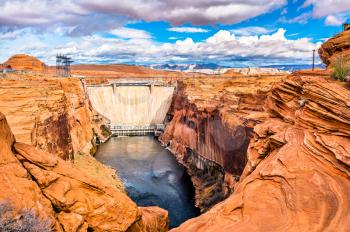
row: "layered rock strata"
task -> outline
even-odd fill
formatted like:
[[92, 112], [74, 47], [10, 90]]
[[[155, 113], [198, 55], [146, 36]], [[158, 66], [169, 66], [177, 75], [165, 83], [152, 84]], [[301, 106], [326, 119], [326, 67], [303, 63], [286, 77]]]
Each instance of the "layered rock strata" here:
[[350, 60], [350, 31], [348, 30], [343, 32], [342, 32], [331, 38], [324, 43], [322, 45], [318, 50], [321, 60], [328, 66], [335, 60], [336, 56], [342, 56], [346, 57]]
[[138, 208], [134, 202], [124, 193], [108, 186], [74, 168], [71, 163], [63, 160], [57, 156], [38, 149], [30, 145], [16, 142], [3, 114], [0, 114], [0, 127], [1, 131], [0, 138], [0, 186], [1, 190], [0, 197], [0, 202], [9, 202], [15, 206], [15, 210], [29, 209], [39, 217], [49, 221], [53, 230], [58, 231], [130, 231], [150, 232], [155, 231], [166, 231], [168, 226], [168, 219], [167, 212], [157, 207]]
[[46, 72], [47, 70], [47, 65], [35, 57], [29, 55], [23, 54], [16, 54], [8, 59], [4, 64], [7, 66], [11, 67], [11, 69], [23, 71], [41, 72]]
[[78, 79], [56, 78], [34, 78], [29, 75], [14, 75], [0, 79], [0, 109], [7, 117], [10, 125], [16, 137], [17, 141], [33, 145], [39, 148], [58, 155], [64, 159], [72, 159], [74, 153], [89, 153], [94, 151], [94, 134], [105, 134], [108, 138], [108, 132], [102, 133], [104, 123], [103, 118], [95, 117], [89, 102], [84, 93], [82, 85]]
[[248, 150], [248, 161], [240, 181], [236, 184], [234, 193], [226, 200], [218, 204], [205, 214], [186, 222], [172, 231], [177, 232], [187, 232], [252, 231], [348, 231], [350, 224], [350, 212], [349, 208], [350, 196], [350, 105], [350, 92], [347, 87], [328, 78], [301, 76], [296, 75], [290, 77], [281, 84], [277, 84], [269, 94], [265, 104], [265, 108], [269, 115], [262, 123], [254, 127], [254, 135], [250, 142]]
[[263, 106], [267, 93], [271, 89], [272, 84], [279, 81], [280, 77], [246, 78], [213, 78], [189, 79], [179, 83], [178, 90], [173, 102], [172, 111], [172, 119], [160, 139], [164, 143], [181, 163], [185, 165], [191, 176], [196, 189], [196, 205], [203, 211], [225, 198], [232, 192], [233, 185], [239, 178], [247, 161], [246, 153], [253, 127], [256, 123], [264, 119]]

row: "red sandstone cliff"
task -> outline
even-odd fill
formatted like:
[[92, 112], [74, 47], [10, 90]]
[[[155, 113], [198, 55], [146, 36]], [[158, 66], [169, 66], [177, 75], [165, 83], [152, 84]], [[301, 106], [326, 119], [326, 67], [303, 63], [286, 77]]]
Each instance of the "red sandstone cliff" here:
[[207, 78], [185, 80], [179, 83], [179, 88], [173, 102], [173, 118], [160, 139], [163, 143], [167, 145], [176, 158], [187, 167], [196, 188], [196, 205], [204, 211], [228, 196], [232, 190], [233, 185], [239, 178], [247, 161], [246, 154], [253, 126], [264, 118], [263, 105], [272, 84], [279, 81], [280, 77], [246, 78], [219, 78], [215, 79]]
[[6, 114], [10, 125], [18, 141], [34, 145], [49, 152], [56, 154], [65, 159], [72, 159], [74, 153], [88, 153], [93, 152], [93, 127], [98, 134], [100, 128], [100, 124], [98, 118], [93, 119], [93, 114], [89, 102], [86, 98], [82, 85], [78, 79], [56, 78], [33, 78], [28, 75], [12, 75], [9, 77], [0, 79], [0, 111]]
[[218, 204], [205, 214], [184, 223], [171, 231], [178, 232], [261, 231], [348, 231], [350, 224], [350, 211], [349, 207], [350, 197], [350, 106], [350, 91], [343, 85], [328, 78], [301, 76], [296, 75], [288, 78], [282, 84], [277, 84], [269, 94], [264, 108], [269, 114], [268, 118], [262, 123], [254, 127], [254, 135], [250, 142], [248, 150], [248, 161], [240, 181], [236, 184], [234, 192], [228, 199]]
[[25, 209], [33, 211], [37, 217], [47, 220], [48, 226], [58, 231], [76, 232], [95, 231], [113, 231], [146, 232], [156, 231], [165, 232], [168, 225], [167, 212], [157, 207], [138, 208], [126, 194], [100, 182], [92, 177], [85, 174], [73, 167], [71, 163], [63, 160], [54, 155], [25, 144], [16, 142], [4, 115], [0, 112], [0, 202], [8, 202], [13, 205], [16, 212]]
[[318, 51], [321, 59], [328, 67], [338, 54], [349, 58], [350, 58], [350, 30], [348, 30], [336, 35], [328, 40], [324, 43], [322, 45]]

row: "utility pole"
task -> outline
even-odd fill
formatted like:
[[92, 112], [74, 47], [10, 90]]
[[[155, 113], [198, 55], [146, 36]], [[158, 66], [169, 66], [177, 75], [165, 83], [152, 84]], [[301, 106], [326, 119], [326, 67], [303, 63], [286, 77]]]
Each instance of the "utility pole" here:
[[314, 71], [315, 67], [315, 49], [313, 49], [313, 58], [312, 67], [312, 71]]

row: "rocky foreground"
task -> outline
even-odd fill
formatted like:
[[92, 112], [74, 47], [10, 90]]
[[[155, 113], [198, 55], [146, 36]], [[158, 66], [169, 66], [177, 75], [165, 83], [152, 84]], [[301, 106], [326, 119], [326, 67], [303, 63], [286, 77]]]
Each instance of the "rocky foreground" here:
[[[217, 231], [348, 231], [350, 224], [350, 139], [350, 92], [347, 85], [323, 77], [305, 76], [296, 74], [275, 85], [268, 94], [264, 106], [264, 111], [269, 115], [253, 128], [253, 136], [250, 140], [247, 155], [247, 163], [244, 168], [240, 181], [234, 185], [234, 193], [226, 200], [216, 205], [206, 213], [196, 218], [189, 220], [171, 231], [178, 232]], [[239, 139], [234, 146], [241, 144]], [[230, 153], [234, 157], [238, 153]], [[240, 125], [234, 130], [239, 131]], [[224, 134], [222, 141], [226, 138]]]
[[57, 156], [23, 143], [16, 142], [4, 115], [0, 113], [0, 184], [1, 188], [0, 199], [12, 203], [18, 212], [23, 209], [30, 209], [39, 218], [46, 221], [55, 231], [133, 231], [167, 231], [168, 224], [166, 211], [156, 207], [139, 208], [125, 193], [117, 190], [85, 174], [77, 169], [69, 162], [63, 160]]

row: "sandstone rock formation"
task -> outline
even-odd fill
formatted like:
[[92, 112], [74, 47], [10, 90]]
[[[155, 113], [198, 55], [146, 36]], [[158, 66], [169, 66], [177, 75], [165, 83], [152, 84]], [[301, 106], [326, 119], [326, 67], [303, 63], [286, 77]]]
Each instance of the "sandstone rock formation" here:
[[29, 55], [23, 54], [16, 54], [8, 59], [4, 64], [7, 65], [9, 65], [12, 69], [17, 70], [25, 71], [42, 72], [46, 72], [47, 70], [47, 65], [35, 57]]
[[270, 92], [266, 101], [265, 109], [270, 115], [262, 123], [254, 127], [254, 136], [251, 140], [248, 150], [248, 161], [240, 181], [236, 184], [234, 193], [226, 200], [218, 204], [209, 211], [197, 218], [191, 219], [172, 231], [179, 232], [262, 231], [348, 231], [350, 224], [350, 138], [350, 91], [344, 86], [328, 78], [301, 76], [297, 75], [291, 77], [279, 84]]
[[5, 118], [3, 114], [0, 114], [0, 190], [0, 201], [6, 201], [10, 202], [16, 206], [16, 210], [27, 208], [32, 210], [41, 217], [46, 219], [50, 219], [51, 227], [58, 231], [130, 231], [150, 232], [151, 231], [166, 231], [168, 224], [167, 211], [155, 207], [139, 209], [133, 201], [124, 193], [109, 187], [73, 167], [71, 163], [63, 160], [57, 156], [38, 149], [32, 146], [21, 143], [16, 143]]
[[98, 119], [95, 122], [92, 117], [93, 113], [89, 103], [84, 93], [82, 85], [78, 79], [40, 78], [33, 78], [28, 75], [17, 75], [6, 78], [0, 78], [0, 110], [6, 115], [17, 141], [34, 145], [37, 147], [58, 155], [64, 159], [72, 159], [74, 153], [89, 153], [93, 146], [93, 129], [95, 126], [95, 132], [99, 132]]
[[15, 139], [9, 127], [5, 117], [1, 112], [0, 115], [0, 187], [0, 202], [11, 202], [18, 211], [25, 208], [30, 209], [42, 219], [50, 219], [52, 228], [54, 225], [54, 211], [49, 200], [42, 195], [39, 187], [30, 177], [29, 173], [24, 168], [12, 152]]
[[331, 38], [324, 43], [322, 45], [318, 50], [321, 60], [328, 66], [332, 63], [337, 55], [341, 55], [350, 58], [350, 32], [349, 30], [341, 33]]
[[176, 158], [188, 168], [196, 189], [196, 205], [204, 211], [229, 195], [234, 184], [241, 174], [246, 163], [246, 154], [253, 126], [264, 118], [263, 106], [267, 93], [273, 84], [281, 79], [277, 77], [255, 78], [240, 78], [211, 78], [189, 79], [179, 83], [178, 91], [173, 104], [173, 117], [165, 132], [160, 139], [164, 144], [168, 145], [171, 152], [175, 154]]

